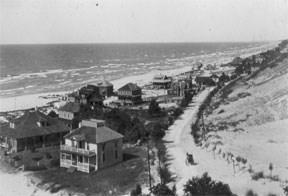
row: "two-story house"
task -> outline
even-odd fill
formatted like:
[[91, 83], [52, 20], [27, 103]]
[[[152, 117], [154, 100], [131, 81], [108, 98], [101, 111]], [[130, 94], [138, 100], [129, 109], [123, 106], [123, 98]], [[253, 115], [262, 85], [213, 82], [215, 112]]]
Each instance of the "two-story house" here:
[[105, 126], [105, 122], [101, 120], [90, 119], [88, 120], [83, 120], [80, 127], [68, 134], [64, 136], [65, 142], [61, 145], [60, 156], [60, 166], [67, 168], [73, 167], [80, 171], [89, 173], [90, 172], [99, 170], [101, 168], [115, 164], [123, 160], [122, 147], [122, 141], [123, 135], [120, 134]]
[[81, 106], [80, 103], [71, 102], [67, 102], [65, 105], [59, 108], [59, 117], [58, 119], [62, 121], [67, 126], [71, 128], [75, 128], [73, 127], [72, 126], [72, 120], [78, 117], [79, 117], [80, 113]]
[[119, 88], [117, 93], [118, 95], [118, 99], [123, 105], [125, 104], [129, 104], [134, 105], [134, 104], [142, 102], [142, 91], [140, 87], [133, 83], [129, 83], [123, 86], [124, 87]]
[[113, 95], [113, 84], [108, 81], [104, 79], [101, 79], [103, 80], [97, 82], [96, 85], [96, 86], [98, 89], [100, 95], [104, 97], [107, 97], [105, 96], [109, 97]]
[[152, 81], [153, 86], [158, 89], [166, 89], [170, 88], [171, 82], [172, 84], [172, 79], [165, 75], [155, 75]]

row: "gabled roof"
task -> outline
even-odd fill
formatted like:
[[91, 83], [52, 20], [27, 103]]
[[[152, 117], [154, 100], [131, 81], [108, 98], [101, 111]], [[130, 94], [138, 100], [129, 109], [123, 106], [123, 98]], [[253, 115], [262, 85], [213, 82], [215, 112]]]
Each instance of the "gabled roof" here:
[[113, 84], [108, 81], [103, 79], [103, 80], [97, 82], [96, 86], [101, 87], [106, 87], [113, 86]]
[[[55, 133], [65, 132], [69, 131], [69, 128], [67, 127], [60, 121], [44, 114], [38, 111], [33, 111], [35, 112], [27, 112], [22, 116], [14, 120], [14, 128], [10, 128], [10, 123], [5, 123], [0, 129], [0, 135], [15, 139], [26, 138], [37, 136], [41, 136], [50, 134]], [[44, 125], [40, 127], [37, 122], [45, 122], [46, 125]]]
[[118, 91], [129, 91], [140, 90], [142, 89], [138, 86], [136, 86], [138, 85], [133, 83], [129, 83], [125, 85], [118, 89]]
[[88, 85], [84, 87], [83, 87], [79, 90], [79, 94], [83, 94], [87, 96], [91, 95], [92, 93], [98, 91], [97, 87], [93, 85]]
[[76, 113], [80, 111], [80, 105], [79, 103], [69, 102], [67, 103], [63, 106], [59, 108], [59, 111], [63, 111], [67, 112]]
[[155, 75], [152, 81], [154, 83], [170, 83], [171, 81], [171, 79], [165, 75]]
[[105, 126], [103, 127], [96, 128], [94, 127], [83, 126], [66, 135], [63, 137], [66, 139], [74, 140], [79, 141], [85, 141], [89, 143], [100, 144], [98, 143], [103, 143], [105, 142], [123, 138], [123, 135], [120, 134], [113, 130]]

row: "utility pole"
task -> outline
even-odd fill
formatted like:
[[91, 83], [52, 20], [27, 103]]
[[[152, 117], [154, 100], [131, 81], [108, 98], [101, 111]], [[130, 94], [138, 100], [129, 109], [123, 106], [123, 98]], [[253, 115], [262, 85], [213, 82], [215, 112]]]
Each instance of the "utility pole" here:
[[203, 111], [202, 115], [202, 119], [203, 133], [203, 140], [205, 136], [205, 130], [204, 117], [204, 111]]
[[149, 187], [150, 189], [149, 190], [151, 191], [151, 179], [150, 164], [150, 160], [149, 145], [149, 135], [148, 137], [147, 144], [148, 158], [148, 166], [149, 180]]

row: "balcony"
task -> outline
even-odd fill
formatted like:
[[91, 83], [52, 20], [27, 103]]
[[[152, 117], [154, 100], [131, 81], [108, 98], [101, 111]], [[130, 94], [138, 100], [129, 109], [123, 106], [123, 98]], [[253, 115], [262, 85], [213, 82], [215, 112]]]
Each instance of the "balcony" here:
[[61, 151], [64, 151], [78, 154], [83, 155], [91, 156], [96, 155], [96, 154], [95, 150], [87, 150], [80, 148], [69, 146], [65, 145], [61, 145], [60, 148]]

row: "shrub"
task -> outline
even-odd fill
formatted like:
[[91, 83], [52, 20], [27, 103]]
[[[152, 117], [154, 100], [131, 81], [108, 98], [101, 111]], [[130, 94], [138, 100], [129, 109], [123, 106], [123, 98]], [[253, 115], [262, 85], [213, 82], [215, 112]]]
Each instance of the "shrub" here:
[[[151, 192], [156, 196], [164, 196], [162, 195], [169, 196], [175, 196], [176, 193], [174, 192], [170, 189], [169, 188], [167, 185], [159, 183], [160, 184], [158, 184], [155, 186], [151, 187]], [[175, 189], [174, 190], [175, 192]]]
[[160, 178], [161, 178], [163, 183], [165, 184], [171, 182], [171, 174], [168, 168], [164, 166], [164, 167], [159, 168], [159, 172]]
[[137, 196], [142, 194], [142, 189], [140, 185], [141, 184], [136, 184], [136, 185], [135, 189], [132, 190], [130, 194], [132, 196]]
[[161, 112], [161, 107], [160, 109], [159, 105], [155, 99], [154, 99], [152, 100], [151, 101], [149, 105], [148, 112], [148, 114], [151, 116], [155, 116], [160, 114]]
[[264, 174], [263, 171], [259, 171], [261, 172], [256, 172], [252, 174], [252, 179], [257, 181], [258, 179], [263, 178], [264, 178]]
[[283, 190], [286, 195], [287, 196], [288, 196], [288, 186], [287, 186], [283, 188]]
[[254, 190], [249, 190], [247, 191], [245, 196], [259, 196], [257, 194], [252, 191]]
[[196, 195], [224, 195], [228, 196], [233, 195], [228, 184], [225, 184], [221, 182], [217, 182], [212, 180], [210, 176], [209, 177], [207, 173], [204, 173], [203, 176], [199, 177], [194, 177], [190, 180], [188, 180], [184, 186], [184, 190], [185, 194]]
[[183, 110], [181, 108], [177, 108], [174, 110], [172, 115], [176, 117], [179, 117], [182, 113], [183, 115]]
[[217, 113], [219, 114], [224, 113], [224, 110], [222, 109]]

